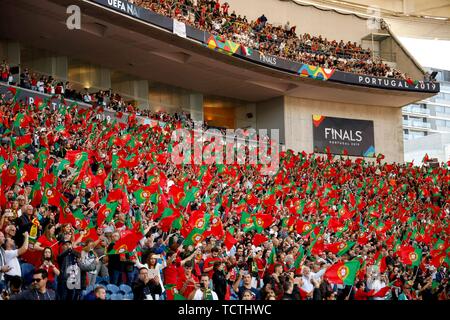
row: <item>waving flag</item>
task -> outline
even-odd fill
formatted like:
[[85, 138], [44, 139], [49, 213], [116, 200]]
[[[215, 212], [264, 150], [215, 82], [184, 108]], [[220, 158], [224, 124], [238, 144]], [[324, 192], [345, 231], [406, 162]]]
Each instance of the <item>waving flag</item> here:
[[353, 285], [355, 281], [356, 275], [361, 265], [359, 260], [353, 260], [348, 262], [339, 262], [329, 267], [326, 271], [324, 275], [324, 279], [333, 284], [338, 284]]

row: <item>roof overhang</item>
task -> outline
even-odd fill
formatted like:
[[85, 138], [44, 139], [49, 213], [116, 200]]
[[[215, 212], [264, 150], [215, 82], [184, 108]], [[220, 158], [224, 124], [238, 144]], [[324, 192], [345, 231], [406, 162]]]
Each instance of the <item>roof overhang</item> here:
[[[365, 86], [364, 83], [376, 84], [376, 79], [361, 79], [358, 83], [358, 75], [340, 73], [340, 79], [324, 81], [301, 76], [297, 73], [285, 71], [268, 64], [258, 63], [245, 58], [224, 54], [208, 48], [200, 41], [180, 37], [167, 30], [137, 18], [93, 2], [84, 0], [45, 0], [37, 2], [32, 0], [5, 0], [0, 3], [0, 9], [3, 14], [0, 23], [1, 34], [12, 40], [35, 47], [49, 50], [117, 70], [141, 78], [165, 83], [210, 95], [217, 95], [251, 101], [262, 101], [279, 96], [286, 95], [303, 98], [357, 104], [392, 107], [400, 107], [433, 96], [436, 92], [397, 90], [398, 84], [387, 89]], [[66, 8], [72, 4], [78, 4], [82, 13], [82, 30], [69, 30], [65, 25], [67, 17]], [[353, 84], [348, 84], [348, 79], [352, 79]]]

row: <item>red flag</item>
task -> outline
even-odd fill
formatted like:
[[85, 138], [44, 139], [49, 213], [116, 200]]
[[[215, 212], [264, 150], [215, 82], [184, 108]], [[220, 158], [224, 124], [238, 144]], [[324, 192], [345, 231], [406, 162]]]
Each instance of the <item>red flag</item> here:
[[255, 246], [259, 246], [260, 244], [264, 243], [269, 239], [265, 236], [260, 234], [256, 234], [253, 238], [252, 241]]
[[374, 292], [374, 290], [369, 291], [373, 294], [370, 295], [373, 297], [378, 297], [382, 298], [386, 296], [386, 294], [390, 291], [391, 287], [387, 286], [382, 288], [376, 292]]
[[107, 199], [108, 202], [113, 202], [118, 201], [122, 199], [123, 199], [123, 191], [120, 189], [114, 189], [108, 194]]
[[15, 141], [15, 145], [18, 147], [25, 145], [31, 144], [32, 142], [32, 138], [31, 134], [29, 134], [27, 135], [21, 136], [16, 138]]
[[137, 230], [132, 229], [134, 230], [127, 230], [121, 237], [113, 246], [112, 250], [108, 253], [111, 254], [131, 253], [137, 246], [142, 238], [142, 234]]
[[225, 237], [224, 243], [227, 249], [230, 250], [233, 246], [233, 245], [237, 243], [237, 241], [227, 230]]

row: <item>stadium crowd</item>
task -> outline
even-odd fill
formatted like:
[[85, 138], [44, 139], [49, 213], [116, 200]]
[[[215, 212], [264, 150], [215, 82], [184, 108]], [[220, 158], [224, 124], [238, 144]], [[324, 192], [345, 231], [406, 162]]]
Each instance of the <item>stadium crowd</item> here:
[[370, 48], [365, 49], [355, 42], [330, 40], [320, 35], [316, 36], [307, 33], [297, 34], [298, 30], [288, 22], [283, 26], [277, 26], [270, 23], [264, 14], [255, 21], [248, 21], [246, 16], [237, 15], [235, 11], [230, 12], [230, 5], [226, 2], [220, 3], [220, 0], [130, 0], [136, 5], [153, 11], [159, 14], [167, 16], [212, 34], [220, 36], [265, 54], [276, 56], [310, 65], [339, 70], [352, 73], [409, 80], [409, 76], [384, 63], [381, 58], [373, 55]]
[[261, 175], [259, 164], [176, 165], [169, 159], [176, 145], [170, 137], [175, 129], [191, 126], [191, 120], [179, 116], [159, 114], [159, 123], [140, 125], [134, 113], [117, 116], [120, 121], [108, 122], [97, 116], [103, 108], [83, 109], [62, 99], [56, 111], [50, 108], [47, 101], [37, 101], [31, 105], [18, 100], [17, 89], [12, 89], [0, 98], [0, 179], [0, 290], [2, 299], [20, 300], [171, 299], [220, 300], [448, 300], [449, 228], [450, 199], [448, 193], [450, 182], [449, 162], [432, 166], [426, 158], [423, 165], [383, 163], [381, 154], [372, 163], [360, 158], [353, 160], [346, 156], [334, 157], [327, 152], [320, 156], [306, 153], [280, 152], [280, 169], [272, 176]]

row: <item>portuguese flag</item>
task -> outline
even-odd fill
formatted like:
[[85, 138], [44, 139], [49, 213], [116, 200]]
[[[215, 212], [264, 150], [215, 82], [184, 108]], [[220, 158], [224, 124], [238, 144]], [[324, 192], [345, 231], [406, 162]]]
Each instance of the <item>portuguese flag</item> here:
[[31, 134], [26, 135], [17, 137], [13, 137], [12, 140], [13, 145], [19, 150], [23, 148], [26, 148], [30, 146], [32, 142], [32, 138]]
[[116, 254], [129, 253], [133, 252], [136, 247], [138, 246], [139, 242], [142, 238], [142, 235], [139, 230], [134, 229], [132, 230], [127, 230], [121, 237], [113, 246], [112, 250], [107, 253], [110, 254]]
[[397, 254], [403, 264], [414, 266], [419, 266], [421, 262], [422, 258], [422, 250], [418, 248], [411, 246], [405, 246], [400, 248], [397, 252]]
[[199, 217], [194, 223], [194, 224], [193, 228], [184, 241], [184, 245], [188, 246], [191, 245], [196, 245], [204, 239], [204, 233], [208, 230], [209, 226], [210, 217], [210, 213], [206, 213], [202, 216], [204, 217]]
[[312, 223], [303, 221], [302, 220], [298, 220], [295, 227], [297, 232], [304, 236], [308, 235], [313, 229], [313, 227]]
[[301, 262], [303, 258], [305, 253], [304, 249], [302, 245], [300, 245], [298, 253], [296, 260], [295, 258], [294, 266], [296, 270], [299, 269], [300, 265]]
[[24, 128], [28, 126], [32, 122], [32, 118], [30, 116], [22, 114], [23, 113], [19, 113], [15, 116], [13, 125], [18, 128]]
[[[143, 188], [138, 190], [133, 193], [136, 199], [136, 203], [139, 205], [148, 201], [149, 201], [152, 195], [152, 192], [150, 191], [150, 187], [145, 187]], [[153, 187], [152, 189], [154, 189]]]
[[341, 256], [343, 255], [351, 249], [355, 244], [355, 242], [336, 242], [338, 243], [329, 244], [325, 246], [325, 250], [328, 251], [332, 252], [333, 253], [338, 255], [336, 256]]
[[276, 255], [276, 250], [275, 246], [272, 246], [272, 248], [271, 252], [267, 261], [267, 264], [270, 265], [275, 263]]
[[44, 191], [42, 199], [42, 204], [46, 205], [50, 205], [58, 207], [60, 204], [61, 195], [59, 191], [58, 191], [49, 184], [47, 183], [44, 189]]
[[327, 269], [324, 275], [324, 279], [333, 284], [338, 284], [353, 285], [355, 281], [356, 275], [359, 269], [361, 264], [359, 260], [354, 260], [347, 262], [339, 262], [333, 265]]
[[118, 202], [114, 202], [112, 203], [107, 203], [102, 205], [98, 211], [97, 218], [97, 226], [100, 227], [103, 223], [105, 220], [109, 223], [112, 219], [113, 218], [115, 213], [118, 206]]
[[165, 232], [168, 232], [171, 228], [174, 229], [180, 230], [182, 228], [182, 224], [183, 220], [181, 215], [179, 211], [174, 208], [166, 207], [162, 213], [160, 222], [159, 223], [160, 228]]
[[186, 192], [184, 197], [182, 197], [179, 204], [183, 207], [186, 207], [189, 203], [194, 201], [195, 199], [196, 194], [199, 190], [199, 188], [195, 187], [192, 188], [192, 189]]
[[240, 225], [242, 226], [244, 232], [248, 232], [254, 230], [255, 228], [253, 217], [249, 213], [245, 212], [242, 212], [240, 221]]

